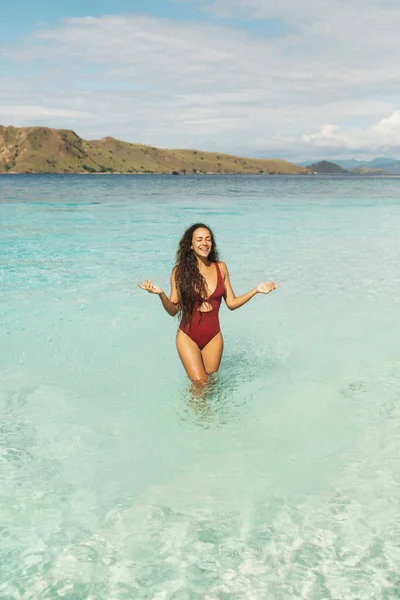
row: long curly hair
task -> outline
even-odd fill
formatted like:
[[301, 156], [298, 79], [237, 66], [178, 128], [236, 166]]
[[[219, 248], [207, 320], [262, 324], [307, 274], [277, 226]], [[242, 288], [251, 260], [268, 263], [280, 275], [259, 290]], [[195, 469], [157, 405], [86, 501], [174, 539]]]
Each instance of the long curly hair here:
[[179, 298], [179, 315], [184, 325], [189, 325], [195, 303], [196, 293], [206, 300], [208, 294], [206, 281], [199, 271], [196, 256], [192, 248], [192, 243], [193, 235], [196, 229], [203, 228], [207, 229], [210, 233], [212, 244], [212, 248], [208, 257], [211, 262], [217, 262], [219, 259], [215, 238], [211, 229], [206, 225], [202, 223], [195, 223], [186, 230], [180, 240], [176, 256], [175, 273], [175, 277]]

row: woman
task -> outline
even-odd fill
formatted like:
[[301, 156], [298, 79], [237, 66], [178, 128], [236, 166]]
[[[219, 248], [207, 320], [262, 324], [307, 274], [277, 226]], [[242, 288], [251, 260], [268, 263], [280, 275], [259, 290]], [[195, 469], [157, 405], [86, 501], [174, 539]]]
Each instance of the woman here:
[[171, 292], [169, 297], [157, 286], [147, 279], [139, 287], [148, 292], [159, 296], [165, 310], [172, 316], [180, 313], [181, 321], [176, 338], [178, 353], [188, 376], [193, 382], [206, 383], [208, 375], [218, 371], [223, 351], [223, 338], [220, 330], [218, 314], [222, 298], [230, 310], [234, 310], [242, 306], [258, 293], [267, 294], [278, 287], [274, 282], [262, 283], [244, 295], [236, 297], [232, 289], [226, 264], [218, 260], [218, 253], [214, 236], [210, 228], [200, 222], [187, 228], [180, 241], [175, 263], [171, 276]]

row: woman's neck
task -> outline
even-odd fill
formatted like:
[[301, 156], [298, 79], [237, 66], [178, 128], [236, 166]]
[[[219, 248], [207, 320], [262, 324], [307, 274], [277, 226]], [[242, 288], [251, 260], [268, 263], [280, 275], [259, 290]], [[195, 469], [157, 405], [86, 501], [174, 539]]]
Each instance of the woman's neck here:
[[207, 268], [211, 266], [211, 261], [207, 258], [204, 259], [197, 257], [197, 262], [198, 268], [201, 272], [202, 268]]

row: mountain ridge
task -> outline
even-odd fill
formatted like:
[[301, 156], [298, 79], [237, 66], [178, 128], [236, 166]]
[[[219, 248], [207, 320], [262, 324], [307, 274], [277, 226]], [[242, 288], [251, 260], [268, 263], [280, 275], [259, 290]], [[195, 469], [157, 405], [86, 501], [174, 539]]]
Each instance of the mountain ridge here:
[[310, 174], [309, 169], [281, 159], [267, 159], [247, 158], [221, 153], [182, 149], [165, 149], [147, 145], [126, 142], [107, 136], [99, 140], [85, 140], [72, 130], [37, 126], [20, 128], [0, 125], [0, 173], [158, 173], [172, 173], [176, 174], [191, 173], [233, 174], [237, 173], [260, 174]]
[[[363, 161], [356, 159], [329, 159], [329, 162], [331, 162], [350, 172], [355, 172], [354, 170], [360, 168], [365, 171], [365, 169], [379, 169], [384, 171], [388, 174], [400, 174], [400, 160], [384, 157], [378, 157], [367, 161], [369, 160]], [[323, 162], [321, 161], [312, 161], [300, 161], [298, 164], [302, 166], [307, 166], [313, 163]]]

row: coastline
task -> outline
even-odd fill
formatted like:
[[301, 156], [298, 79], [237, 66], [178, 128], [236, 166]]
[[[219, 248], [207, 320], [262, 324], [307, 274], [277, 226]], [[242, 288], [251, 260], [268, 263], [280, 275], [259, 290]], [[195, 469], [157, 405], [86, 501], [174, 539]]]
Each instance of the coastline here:
[[[238, 176], [261, 177], [277, 177], [281, 176], [288, 177], [295, 177], [299, 176], [319, 179], [320, 178], [360, 178], [373, 179], [400, 178], [400, 174], [370, 174], [364, 173], [323, 174], [295, 172], [293, 173], [277, 172], [266, 172], [262, 173], [252, 172], [239, 172], [228, 172], [182, 173], [178, 176], [186, 177], [209, 176]], [[27, 176], [44, 175], [63, 175], [68, 176], [72, 175], [87, 176], [119, 176], [123, 175], [130, 176], [162, 176], [175, 177], [176, 175], [172, 173], [162, 172], [154, 172], [150, 173], [138, 172], [134, 173], [130, 172], [90, 172], [70, 171], [66, 172], [42, 171], [10, 171], [6, 172], [0, 171], [0, 176], [9, 176], [23, 175]]]

